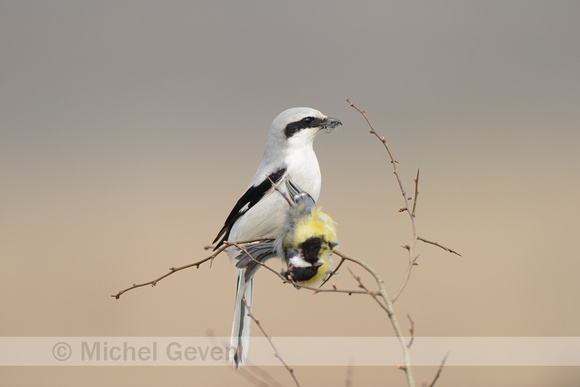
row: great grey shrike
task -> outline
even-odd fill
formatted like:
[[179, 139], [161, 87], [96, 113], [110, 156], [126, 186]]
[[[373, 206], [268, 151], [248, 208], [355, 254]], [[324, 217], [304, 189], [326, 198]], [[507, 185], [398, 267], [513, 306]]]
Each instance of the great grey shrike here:
[[[337, 119], [329, 117], [314, 109], [301, 107], [288, 109], [279, 114], [271, 124], [263, 156], [256, 172], [247, 188], [230, 213], [214, 241], [217, 249], [224, 241], [233, 242], [268, 237], [276, 237], [284, 221], [288, 204], [282, 195], [275, 191], [272, 181], [277, 184], [289, 178], [317, 201], [321, 187], [321, 175], [318, 161], [313, 149], [313, 141], [320, 130], [331, 131], [342, 123]], [[248, 315], [242, 298], [251, 310], [253, 294], [253, 275], [246, 278], [246, 268], [236, 268], [237, 286], [230, 348], [234, 368], [239, 368], [245, 361], [248, 350], [251, 319]], [[228, 252], [231, 260], [236, 259], [240, 250], [232, 246]], [[286, 191], [285, 184], [280, 184], [278, 189]]]

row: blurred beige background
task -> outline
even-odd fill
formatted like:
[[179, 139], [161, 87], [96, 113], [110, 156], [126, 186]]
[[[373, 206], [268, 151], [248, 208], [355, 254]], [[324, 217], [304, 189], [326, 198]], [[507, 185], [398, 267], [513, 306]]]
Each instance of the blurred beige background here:
[[[339, 223], [340, 250], [365, 260], [383, 274], [390, 293], [400, 285], [406, 263], [405, 251], [399, 247], [411, 238], [408, 218], [397, 212], [402, 200], [383, 149], [345, 98], [366, 109], [377, 130], [387, 137], [409, 192], [417, 166], [422, 170], [417, 222], [419, 234], [461, 251], [462, 259], [431, 246], [420, 246], [420, 262], [396, 307], [404, 328], [407, 312], [414, 318], [418, 336], [580, 336], [578, 261], [580, 142], [580, 2], [303, 2], [140, 2], [4, 1], [0, 3], [0, 172], [1, 336], [205, 336], [209, 328], [218, 336], [229, 336], [233, 309], [235, 273], [225, 256], [200, 269], [181, 272], [152, 288], [137, 289], [114, 301], [109, 295], [135, 282], [151, 280], [172, 265], [183, 265], [207, 256], [202, 247], [211, 242], [260, 161], [269, 124], [280, 111], [292, 106], [311, 106], [342, 120], [343, 126], [331, 134], [320, 134], [315, 145], [324, 178], [320, 204]], [[297, 292], [266, 272], [258, 274], [254, 311], [273, 336], [391, 336], [393, 332], [383, 313], [367, 298]], [[2, 386], [253, 385], [231, 369], [219, 367], [5, 367], [0, 369]], [[580, 369], [573, 367], [446, 367], [438, 383], [443, 386], [576, 386], [580, 381]], [[353, 386], [405, 385], [402, 372], [390, 367], [360, 367], [352, 370]], [[345, 385], [347, 368], [300, 367], [295, 372], [304, 386]], [[268, 369], [284, 386], [293, 384], [283, 368]], [[417, 381], [432, 379], [436, 369], [416, 368]], [[352, 285], [346, 270], [336, 282]], [[289, 325], [288, 308], [300, 310]]]

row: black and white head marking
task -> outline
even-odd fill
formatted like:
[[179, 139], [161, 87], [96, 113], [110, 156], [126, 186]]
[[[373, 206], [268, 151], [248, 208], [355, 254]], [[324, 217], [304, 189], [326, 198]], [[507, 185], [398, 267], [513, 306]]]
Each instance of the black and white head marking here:
[[331, 117], [326, 117], [322, 118], [313, 116], [307, 116], [298, 121], [292, 122], [286, 125], [284, 132], [287, 139], [291, 137], [295, 134], [301, 130], [310, 128], [327, 129], [333, 129], [337, 126], [343, 124], [338, 120]]

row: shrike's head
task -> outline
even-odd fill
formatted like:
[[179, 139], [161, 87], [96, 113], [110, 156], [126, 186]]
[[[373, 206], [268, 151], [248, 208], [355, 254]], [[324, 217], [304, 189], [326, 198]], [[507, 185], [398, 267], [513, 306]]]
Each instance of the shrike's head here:
[[285, 110], [276, 117], [272, 123], [268, 136], [268, 146], [281, 147], [298, 147], [312, 144], [315, 136], [321, 130], [331, 131], [337, 126], [342, 124], [339, 120], [325, 115], [319, 111], [311, 108], [300, 107]]

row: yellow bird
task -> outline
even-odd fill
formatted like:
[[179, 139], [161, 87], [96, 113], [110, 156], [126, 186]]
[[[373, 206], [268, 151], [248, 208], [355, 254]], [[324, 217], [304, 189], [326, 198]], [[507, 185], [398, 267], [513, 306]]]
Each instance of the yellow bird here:
[[289, 278], [302, 285], [309, 286], [316, 286], [320, 284], [332, 269], [332, 253], [338, 244], [337, 240], [335, 222], [317, 206], [313, 198], [289, 180], [286, 180], [286, 186], [293, 205], [286, 211], [286, 219], [281, 232], [274, 243], [279, 256], [283, 256], [288, 270], [282, 273], [284, 277]]
[[[331, 257], [334, 249], [338, 246], [335, 223], [328, 215], [322, 212], [310, 194], [304, 191], [290, 180], [286, 179], [285, 185], [289, 196], [291, 206], [286, 210], [285, 219], [274, 242], [258, 243], [248, 245], [247, 250], [250, 255], [259, 262], [264, 262], [273, 257], [279, 257], [285, 260], [287, 270], [281, 273], [284, 277], [304, 286], [318, 286], [332, 270], [332, 261]], [[237, 267], [246, 267], [246, 275], [253, 275], [257, 269], [259, 265], [251, 260], [245, 253], [241, 253], [238, 257]]]

